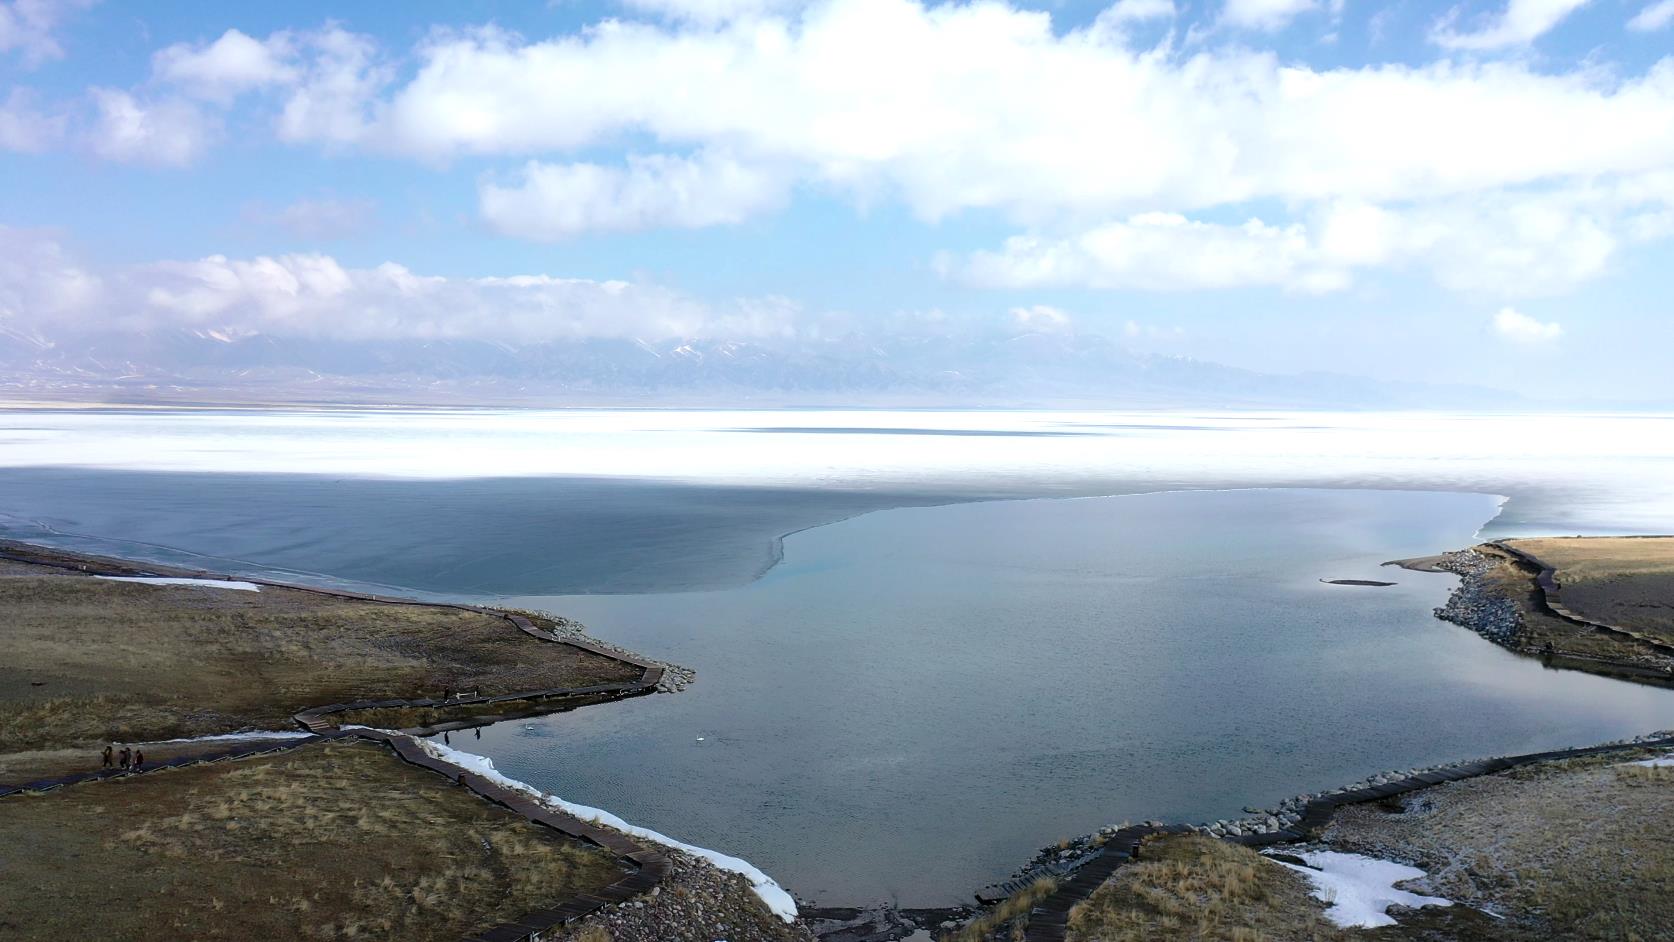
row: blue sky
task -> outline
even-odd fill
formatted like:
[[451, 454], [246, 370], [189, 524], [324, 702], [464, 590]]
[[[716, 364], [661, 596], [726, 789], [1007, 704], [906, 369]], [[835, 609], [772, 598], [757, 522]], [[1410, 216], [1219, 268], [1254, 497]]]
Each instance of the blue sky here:
[[0, 328], [134, 330], [160, 326], [325, 336], [481, 336], [513, 342], [572, 336], [701, 336], [935, 329], [1083, 329], [1122, 337], [1136, 348], [1280, 371], [1323, 369], [1400, 379], [1475, 382], [1578, 397], [1669, 398], [1674, 309], [1674, 0], [1526, 0], [1481, 4], [1312, 0], [923, 5], [905, 0], [633, 0], [629, 3], [210, 4], [0, 0], [0, 256]]

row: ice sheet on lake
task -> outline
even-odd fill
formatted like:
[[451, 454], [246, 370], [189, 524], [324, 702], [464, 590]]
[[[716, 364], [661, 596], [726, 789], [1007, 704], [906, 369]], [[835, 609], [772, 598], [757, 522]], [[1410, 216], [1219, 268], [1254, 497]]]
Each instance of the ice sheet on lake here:
[[252, 582], [212, 579], [157, 577], [137, 577], [95, 576], [102, 580], [136, 583], [153, 585], [190, 586], [259, 592], [260, 586]]
[[1374, 927], [1392, 925], [1396, 922], [1386, 911], [1392, 905], [1411, 907], [1453, 905], [1445, 898], [1424, 896], [1395, 888], [1394, 884], [1424, 876], [1424, 871], [1410, 866], [1355, 854], [1332, 851], [1302, 851], [1295, 854], [1312, 866], [1304, 867], [1281, 861], [1273, 861], [1305, 875], [1313, 887], [1313, 895], [1329, 904], [1324, 915], [1335, 924], [1342, 927]]
[[[578, 476], [673, 479], [693, 483], [945, 490], [951, 486], [987, 493], [1117, 494], [1146, 490], [1230, 487], [1358, 487], [1471, 491], [1510, 495], [1505, 524], [1514, 531], [1674, 531], [1674, 416], [1643, 414], [1493, 414], [1393, 412], [789, 411], [757, 410], [464, 411], [119, 413], [22, 411], [8, 414], [9, 436], [0, 466], [430, 478]], [[1033, 436], [1019, 449], [1015, 436]]]

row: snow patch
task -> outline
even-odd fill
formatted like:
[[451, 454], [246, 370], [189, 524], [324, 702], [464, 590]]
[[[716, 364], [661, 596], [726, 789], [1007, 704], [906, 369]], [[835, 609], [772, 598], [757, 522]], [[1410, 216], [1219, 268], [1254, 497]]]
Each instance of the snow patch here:
[[569, 802], [508, 777], [496, 770], [490, 759], [424, 739], [414, 739], [422, 748], [437, 758], [505, 786], [522, 791], [544, 804], [600, 826], [606, 827], [702, 858], [720, 869], [742, 875], [748, 880], [754, 892], [773, 913], [786, 922], [794, 921], [798, 913], [794, 899], [769, 876], [743, 859], [681, 842], [649, 829], [631, 825], [609, 812]]
[[111, 581], [158, 585], [196, 586], [259, 592], [260, 586], [251, 582], [223, 580], [188, 578], [97, 576], [95, 578]]
[[1637, 761], [1629, 764], [1654, 768], [1661, 767], [1674, 767], [1674, 754], [1642, 760]]
[[1432, 905], [1449, 906], [1453, 903], [1445, 898], [1424, 896], [1395, 888], [1394, 884], [1424, 876], [1424, 870], [1397, 863], [1355, 854], [1332, 851], [1302, 851], [1295, 854], [1311, 866], [1303, 867], [1281, 861], [1273, 861], [1305, 875], [1312, 885], [1314, 897], [1329, 903], [1324, 915], [1340, 928], [1392, 926], [1397, 922], [1386, 913], [1389, 906], [1398, 905], [1413, 908]]
[[315, 733], [298, 730], [253, 730], [240, 732], [154, 741], [147, 743], [153, 745], [160, 744], [223, 741], [285, 740], [314, 737]]

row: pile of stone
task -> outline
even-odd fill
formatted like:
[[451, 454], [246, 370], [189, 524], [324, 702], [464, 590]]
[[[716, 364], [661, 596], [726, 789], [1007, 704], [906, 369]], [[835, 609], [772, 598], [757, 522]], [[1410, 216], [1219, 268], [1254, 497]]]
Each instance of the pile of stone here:
[[1445, 554], [1436, 567], [1458, 575], [1461, 581], [1444, 606], [1434, 610], [1435, 617], [1460, 625], [1496, 643], [1510, 648], [1518, 645], [1523, 628], [1521, 615], [1515, 603], [1499, 594], [1484, 577], [1495, 564], [1492, 560], [1473, 551], [1467, 550]]
[[771, 913], [754, 894], [744, 877], [720, 870], [705, 861], [677, 851], [667, 851], [671, 866], [670, 874], [648, 894], [624, 904], [608, 908], [566, 929], [559, 939], [587, 938], [584, 932], [590, 925], [603, 928], [612, 942], [712, 942], [721, 938], [733, 942], [815, 942], [812, 932], [801, 923], [787, 924]]
[[621, 646], [589, 635], [581, 622], [549, 612], [537, 611], [534, 613], [554, 623], [549, 633], [560, 639], [570, 638], [612, 651], [631, 661], [637, 661], [663, 668], [663, 677], [657, 689], [662, 692], [681, 692], [695, 679], [695, 671], [686, 667], [646, 657]]

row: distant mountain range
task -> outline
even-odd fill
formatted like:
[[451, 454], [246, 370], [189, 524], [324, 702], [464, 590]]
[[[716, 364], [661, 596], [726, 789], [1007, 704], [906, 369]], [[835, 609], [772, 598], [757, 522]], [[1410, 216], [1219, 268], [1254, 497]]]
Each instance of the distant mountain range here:
[[1512, 408], [1521, 402], [1516, 396], [1487, 388], [1387, 382], [1326, 373], [1274, 375], [1185, 358], [1134, 353], [1104, 336], [1055, 330], [986, 335], [922, 335], [826, 340], [668, 340], [594, 339], [517, 345], [475, 340], [340, 341], [186, 330], [94, 334], [54, 339], [0, 326], [0, 398], [144, 403], [486, 405], [876, 405], [1158, 407]]

